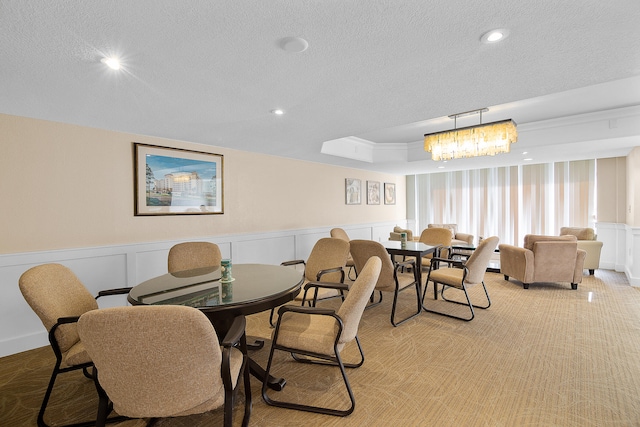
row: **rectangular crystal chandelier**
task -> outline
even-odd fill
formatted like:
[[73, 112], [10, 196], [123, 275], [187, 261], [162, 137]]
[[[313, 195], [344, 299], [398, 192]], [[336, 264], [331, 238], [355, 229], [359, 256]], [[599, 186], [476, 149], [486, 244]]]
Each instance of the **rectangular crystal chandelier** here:
[[[433, 161], [492, 155], [510, 152], [510, 144], [517, 142], [517, 133], [516, 124], [512, 119], [458, 128], [451, 130], [427, 134], [424, 135], [424, 150], [430, 152]], [[459, 116], [480, 112], [480, 121], [482, 121], [482, 113], [484, 109], [449, 116], [455, 119]]]

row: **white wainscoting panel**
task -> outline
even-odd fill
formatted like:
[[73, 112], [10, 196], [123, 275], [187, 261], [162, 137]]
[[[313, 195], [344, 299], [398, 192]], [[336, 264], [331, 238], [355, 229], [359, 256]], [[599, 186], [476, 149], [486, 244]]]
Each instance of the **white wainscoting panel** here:
[[[162, 241], [103, 247], [78, 248], [39, 252], [0, 255], [0, 357], [48, 345], [47, 333], [39, 319], [24, 300], [18, 288], [19, 276], [31, 267], [47, 263], [59, 263], [71, 268], [92, 294], [97, 295], [100, 290], [133, 286], [139, 283], [167, 272], [167, 255], [171, 246], [184, 241]], [[306, 259], [318, 238], [328, 237], [331, 227], [238, 235], [204, 236], [198, 241], [208, 241], [218, 244], [224, 258], [230, 258], [235, 263], [254, 263], [275, 264], [294, 259]], [[336, 225], [345, 229], [352, 239], [358, 238], [386, 240], [395, 223]], [[101, 307], [126, 304], [126, 296], [101, 297], [98, 301]]]

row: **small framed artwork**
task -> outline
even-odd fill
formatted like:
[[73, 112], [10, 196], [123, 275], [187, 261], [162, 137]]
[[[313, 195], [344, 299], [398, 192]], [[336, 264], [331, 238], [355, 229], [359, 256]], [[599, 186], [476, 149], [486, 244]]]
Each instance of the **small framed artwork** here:
[[380, 182], [372, 181], [367, 181], [367, 204], [380, 204]]
[[384, 204], [388, 205], [392, 205], [396, 203], [395, 183], [384, 183]]
[[223, 214], [223, 156], [211, 153], [134, 143], [134, 214], [138, 216], [159, 215], [188, 215]]
[[346, 204], [349, 205], [361, 204], [361, 179], [345, 178], [345, 196]]

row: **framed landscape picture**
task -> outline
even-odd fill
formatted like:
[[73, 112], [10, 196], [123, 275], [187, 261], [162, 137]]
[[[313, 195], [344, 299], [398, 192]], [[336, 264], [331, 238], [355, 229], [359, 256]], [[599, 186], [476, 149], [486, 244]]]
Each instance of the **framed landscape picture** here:
[[346, 204], [349, 205], [361, 204], [361, 180], [359, 179], [345, 178], [345, 196]]
[[384, 204], [391, 205], [395, 204], [396, 200], [395, 183], [384, 183]]
[[380, 182], [371, 181], [367, 181], [367, 204], [380, 204]]
[[134, 143], [134, 187], [135, 207], [134, 212], [135, 216], [156, 215], [186, 215], [223, 214], [223, 156], [217, 154]]

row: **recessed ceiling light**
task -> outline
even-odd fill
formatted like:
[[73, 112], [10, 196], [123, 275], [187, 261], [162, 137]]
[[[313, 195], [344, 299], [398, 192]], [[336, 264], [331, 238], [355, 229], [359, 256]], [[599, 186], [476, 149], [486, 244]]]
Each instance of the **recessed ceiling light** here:
[[106, 57], [101, 59], [101, 62], [106, 65], [110, 68], [114, 70], [119, 70], [121, 67], [120, 61], [116, 58], [112, 57]]
[[522, 160], [526, 161], [531, 161], [534, 159], [530, 158], [526, 158]]
[[279, 46], [284, 50], [288, 52], [295, 53], [299, 53], [304, 51], [308, 48], [309, 44], [305, 39], [298, 37], [285, 37], [279, 41]]
[[509, 33], [509, 29], [495, 29], [484, 33], [480, 38], [481, 43], [494, 43], [503, 40], [508, 37]]
[[438, 169], [444, 169], [444, 166], [438, 166]]
[[270, 113], [277, 115], [283, 115], [284, 113], [285, 112], [281, 109], [275, 109], [270, 111], [272, 112]]
[[521, 153], [523, 154], [521, 155], [525, 155], [529, 153], [525, 151]]

